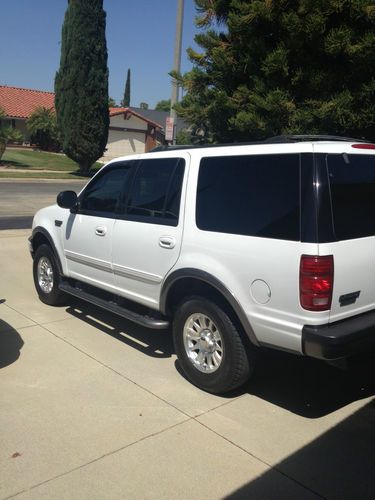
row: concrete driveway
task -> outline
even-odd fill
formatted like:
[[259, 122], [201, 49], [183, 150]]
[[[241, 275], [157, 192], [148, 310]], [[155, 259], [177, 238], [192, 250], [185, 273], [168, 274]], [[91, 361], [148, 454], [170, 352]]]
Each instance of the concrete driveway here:
[[255, 377], [244, 389], [226, 397], [216, 397], [196, 389], [180, 375], [169, 333], [149, 331], [78, 301], [61, 308], [44, 306], [37, 298], [32, 284], [31, 263], [27, 248], [28, 231], [0, 231], [0, 299], [5, 300], [0, 307], [0, 498], [39, 499], [114, 499], [119, 498], [216, 499], [220, 498], [283, 499], [362, 499], [375, 497], [375, 403], [375, 371], [372, 359], [354, 365], [347, 373], [313, 361], [279, 353], [261, 354]]

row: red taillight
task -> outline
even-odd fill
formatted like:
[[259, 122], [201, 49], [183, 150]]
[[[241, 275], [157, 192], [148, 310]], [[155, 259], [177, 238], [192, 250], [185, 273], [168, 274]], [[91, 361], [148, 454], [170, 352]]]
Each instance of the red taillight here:
[[305, 309], [313, 311], [320, 311], [329, 310], [331, 306], [333, 285], [333, 256], [320, 256], [302, 255], [300, 263], [300, 300], [301, 306]]
[[358, 144], [354, 144], [353, 143], [352, 148], [359, 149], [367, 149], [372, 150], [370, 149], [375, 149], [375, 144], [364, 143], [360, 143]]

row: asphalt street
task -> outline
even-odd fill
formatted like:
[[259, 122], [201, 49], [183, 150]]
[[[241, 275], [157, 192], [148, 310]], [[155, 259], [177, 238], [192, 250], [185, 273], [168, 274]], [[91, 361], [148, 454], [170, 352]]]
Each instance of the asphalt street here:
[[26, 180], [0, 179], [0, 230], [5, 229], [26, 229], [31, 228], [33, 217], [37, 210], [44, 207], [55, 203], [57, 194], [61, 191], [68, 190], [80, 191], [86, 182], [81, 180], [73, 181], [55, 180], [51, 181], [47, 180]]

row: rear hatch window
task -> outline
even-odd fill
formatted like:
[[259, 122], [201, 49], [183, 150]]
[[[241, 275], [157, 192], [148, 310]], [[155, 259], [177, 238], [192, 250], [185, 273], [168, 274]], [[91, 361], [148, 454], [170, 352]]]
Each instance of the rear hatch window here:
[[346, 240], [366, 237], [375, 235], [375, 155], [356, 155], [343, 153], [345, 154], [331, 154], [327, 156], [327, 164], [332, 204], [333, 222], [335, 235], [337, 240]]

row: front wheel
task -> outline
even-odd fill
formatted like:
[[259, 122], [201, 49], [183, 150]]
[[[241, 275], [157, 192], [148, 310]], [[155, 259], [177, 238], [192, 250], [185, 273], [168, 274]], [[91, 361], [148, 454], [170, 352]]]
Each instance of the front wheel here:
[[58, 286], [60, 279], [60, 275], [55, 256], [51, 248], [48, 245], [44, 244], [37, 248], [34, 258], [33, 267], [33, 275], [35, 287], [41, 301], [49, 305], [59, 305], [63, 303], [65, 298], [65, 294], [59, 290]]
[[249, 351], [245, 349], [240, 333], [227, 313], [213, 302], [202, 297], [189, 297], [180, 305], [175, 314], [173, 326], [173, 332], [175, 348], [181, 367], [185, 375], [193, 384], [206, 391], [217, 394], [228, 392], [242, 385], [249, 377], [252, 371], [255, 359], [253, 350]]

